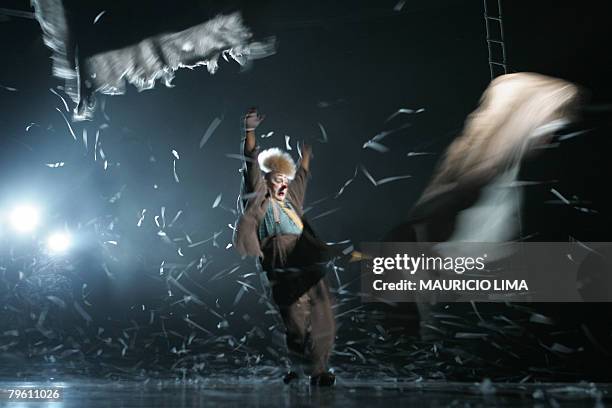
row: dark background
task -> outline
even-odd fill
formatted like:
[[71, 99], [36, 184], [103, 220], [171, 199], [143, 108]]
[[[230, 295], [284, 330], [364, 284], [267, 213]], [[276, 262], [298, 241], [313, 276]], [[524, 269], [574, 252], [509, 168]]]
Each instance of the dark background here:
[[[51, 340], [71, 343], [83, 356], [97, 353], [101, 327], [118, 339], [130, 327], [144, 332], [137, 341], [129, 330], [127, 354], [119, 342], [105, 354], [121, 360], [137, 354], [141, 340], [159, 361], [168, 358], [164, 351], [184, 347], [189, 334], [245, 341], [252, 350], [246, 355], [274, 354], [267, 339], [280, 328], [255, 290], [238, 295], [242, 281], [261, 289], [254, 262], [241, 260], [230, 247], [234, 211], [240, 183], [239, 161], [225, 155], [239, 153], [240, 119], [248, 107], [257, 106], [267, 117], [257, 134], [274, 131], [272, 138], [260, 139], [262, 146], [284, 146], [284, 135], [290, 135], [293, 148], [299, 139], [313, 143], [315, 156], [307, 203], [312, 224], [326, 241], [376, 242], [403, 220], [423, 189], [446, 146], [453, 140], [490, 80], [482, 1], [437, 0], [425, 2], [408, 1], [396, 12], [396, 1], [271, 2], [249, 4], [244, 16], [258, 34], [277, 36], [278, 53], [243, 69], [236, 63], [221, 62], [219, 71], [211, 76], [203, 69], [178, 71], [173, 88], [160, 87], [140, 93], [131, 88], [127, 95], [102, 98], [104, 106], [92, 122], [71, 123], [77, 138], [75, 142], [57, 108], [65, 113], [61, 100], [48, 90], [63, 84], [51, 75], [50, 50], [44, 46], [36, 20], [0, 16], [0, 209], [29, 197], [46, 210], [42, 229], [68, 225], [78, 243], [66, 259], [52, 261], [54, 271], [65, 271], [75, 299], [84, 304], [93, 321], [75, 317], [84, 327], [79, 335], [63, 334]], [[510, 71], [537, 71], [581, 84], [591, 97], [583, 126], [597, 130], [570, 140], [530, 162], [524, 171], [531, 180], [558, 180], [555, 189], [597, 211], [588, 215], [558, 204], [549, 187], [527, 193], [529, 230], [551, 240], [579, 239], [609, 241], [609, 201], [607, 197], [609, 119], [604, 108], [611, 103], [608, 11], [598, 2], [525, 1], [504, 1], [504, 24]], [[381, 304], [359, 309], [357, 269], [349, 267], [332, 277], [339, 296], [340, 331], [337, 350], [352, 355], [349, 346], [365, 335], [369, 340], [355, 347], [364, 358], [350, 357], [367, 367], [379, 364], [385, 351], [368, 332], [371, 326], [390, 345], [401, 334], [415, 334], [417, 318], [411, 307], [392, 308]], [[26, 259], [43, 233], [31, 239], [13, 238], [3, 224], [0, 233], [6, 263], [8, 247], [21, 254], [22, 260], [6, 267], [5, 278], [14, 283], [17, 271], [33, 269]], [[159, 12], [133, 16], [133, 26], [143, 25], [154, 32], [162, 14], [179, 26], [192, 24], [195, 17], [173, 6]], [[333, 198], [345, 181], [353, 177], [357, 166], [365, 166], [376, 179], [410, 173], [412, 178], [375, 187], [360, 173], [340, 197]], [[411, 125], [381, 141], [392, 150], [383, 154], [361, 146], [379, 132], [407, 124]], [[175, 224], [164, 229], [171, 242], [162, 240], [153, 219], [165, 207], [166, 225], [180, 209], [184, 212]], [[182, 285], [199, 300], [184, 300], [185, 292], [168, 282], [168, 275], [178, 276], [184, 270]], [[200, 139], [216, 116], [224, 120], [201, 150]], [[91, 148], [97, 130], [108, 164], [107, 170]], [[386, 119], [400, 108], [426, 108], [423, 113]], [[29, 10], [27, 1], [2, 1], [2, 8]], [[192, 348], [214, 356], [207, 339]], [[20, 302], [39, 316], [41, 304], [31, 304], [21, 295]], [[173, 178], [173, 148], [181, 157], [176, 162], [179, 184]], [[203, 244], [189, 249], [186, 234], [193, 243], [217, 236]], [[325, 128], [329, 141], [321, 144], [319, 123]], [[211, 334], [185, 322], [186, 315]], [[147, 210], [141, 227], [136, 226], [143, 208]], [[46, 163], [65, 162], [64, 167], [48, 168]], [[8, 300], [15, 286], [6, 285], [5, 295]], [[411, 151], [432, 154], [406, 157]], [[219, 193], [222, 205], [211, 208]], [[81, 140], [87, 130], [89, 149]], [[19, 337], [28, 332], [24, 320]], [[169, 362], [183, 356], [172, 352]], [[229, 364], [232, 360], [225, 355], [220, 362]], [[40, 356], [52, 354], [50, 345]], [[36, 292], [47, 294], [44, 284]]]

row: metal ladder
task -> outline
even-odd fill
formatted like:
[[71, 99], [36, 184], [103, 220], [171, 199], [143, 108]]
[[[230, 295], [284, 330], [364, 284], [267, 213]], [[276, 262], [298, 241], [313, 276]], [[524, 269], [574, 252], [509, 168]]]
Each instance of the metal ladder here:
[[[486, 38], [488, 50], [488, 58], [491, 80], [498, 76], [508, 74], [507, 56], [505, 44], [502, 14], [502, 0], [483, 0], [484, 8], [484, 15], [486, 31]], [[514, 200], [518, 210], [517, 215], [519, 241], [523, 239], [523, 223], [521, 211], [521, 202], [520, 189], [515, 189]]]
[[[504, 37], [501, 0], [483, 0], [484, 6], [484, 13], [486, 32], [486, 39], [488, 49], [491, 80], [500, 75], [508, 74], [507, 58]], [[491, 8], [489, 3], [492, 3], [495, 7]]]

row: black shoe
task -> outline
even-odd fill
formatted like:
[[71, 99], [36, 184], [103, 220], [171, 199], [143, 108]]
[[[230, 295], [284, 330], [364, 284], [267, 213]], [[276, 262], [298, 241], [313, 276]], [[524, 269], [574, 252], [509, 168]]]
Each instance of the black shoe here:
[[285, 384], [289, 384], [293, 381], [298, 379], [299, 377], [299, 376], [296, 372], [292, 371], [290, 371], [283, 377], [283, 381]]
[[316, 386], [328, 387], [334, 385], [336, 380], [335, 375], [329, 372], [325, 372], [318, 375], [314, 376], [311, 377], [310, 382], [311, 385]]

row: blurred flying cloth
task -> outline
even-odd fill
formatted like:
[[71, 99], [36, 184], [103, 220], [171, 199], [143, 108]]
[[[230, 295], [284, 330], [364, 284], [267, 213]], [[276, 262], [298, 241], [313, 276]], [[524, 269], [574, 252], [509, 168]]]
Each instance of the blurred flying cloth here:
[[450, 244], [464, 242], [503, 242], [515, 239], [520, 235], [521, 182], [517, 180], [520, 166], [527, 156], [536, 152], [538, 148], [549, 144], [554, 134], [575, 119], [580, 99], [580, 92], [577, 86], [563, 80], [532, 73], [515, 73], [501, 76], [492, 81], [481, 98], [479, 107], [469, 115], [461, 133], [447, 149], [429, 184], [413, 209], [408, 222], [395, 229], [391, 234], [391, 238], [398, 241], [411, 240], [426, 242], [444, 242]]
[[189, 0], [178, 2], [168, 2], [160, 0], [132, 0], [123, 2], [106, 0], [32, 0], [36, 17], [42, 28], [45, 44], [53, 50], [53, 75], [65, 80], [65, 90], [77, 106], [74, 112], [74, 120], [92, 119], [96, 105], [95, 92], [112, 95], [125, 93], [127, 82], [139, 90], [152, 89], [159, 80], [169, 87], [177, 69], [206, 66], [210, 74], [215, 73], [219, 65], [219, 58], [232, 59], [242, 65], [274, 53], [274, 37], [267, 37], [261, 41], [255, 41], [253, 30], [245, 22], [261, 11], [265, 3], [256, 6], [243, 2], [230, 2]]

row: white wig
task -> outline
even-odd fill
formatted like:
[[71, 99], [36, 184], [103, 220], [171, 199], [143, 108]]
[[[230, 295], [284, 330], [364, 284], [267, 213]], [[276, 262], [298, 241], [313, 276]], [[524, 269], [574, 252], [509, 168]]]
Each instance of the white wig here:
[[273, 172], [281, 173], [291, 180], [295, 177], [296, 169], [296, 165], [293, 159], [289, 153], [285, 152], [278, 148], [271, 148], [263, 151], [258, 155], [258, 162], [261, 170], [267, 174]]

